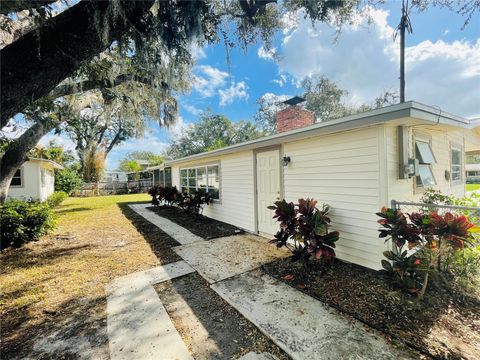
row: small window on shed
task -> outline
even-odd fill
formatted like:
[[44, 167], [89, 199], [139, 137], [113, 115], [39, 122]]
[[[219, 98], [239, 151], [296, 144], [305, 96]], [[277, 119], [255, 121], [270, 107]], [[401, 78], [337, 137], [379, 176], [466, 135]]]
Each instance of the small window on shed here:
[[22, 170], [20, 169], [18, 169], [15, 173], [11, 181], [11, 182], [10, 186], [14, 186], [21, 187], [22, 185]]

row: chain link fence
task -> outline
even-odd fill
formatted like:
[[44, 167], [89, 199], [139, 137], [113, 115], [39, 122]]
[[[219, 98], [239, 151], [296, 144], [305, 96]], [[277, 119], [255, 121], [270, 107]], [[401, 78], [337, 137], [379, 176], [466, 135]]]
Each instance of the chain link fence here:
[[414, 202], [407, 202], [392, 200], [391, 203], [391, 208], [400, 210], [404, 213], [422, 212], [431, 211], [437, 212], [439, 214], [444, 214], [448, 212], [462, 214], [466, 215], [472, 219], [476, 220], [480, 219], [480, 207], [463, 206], [442, 204], [437, 204]]

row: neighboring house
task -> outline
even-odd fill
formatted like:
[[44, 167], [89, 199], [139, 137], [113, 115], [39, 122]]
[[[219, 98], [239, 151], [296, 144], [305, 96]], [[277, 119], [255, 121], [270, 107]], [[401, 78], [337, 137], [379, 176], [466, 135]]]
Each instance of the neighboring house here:
[[466, 151], [480, 150], [480, 131], [467, 120], [415, 102], [408, 102], [315, 124], [313, 114], [294, 105], [277, 114], [277, 134], [263, 138], [167, 162], [155, 169], [154, 178], [157, 183], [174, 185], [186, 192], [204, 187], [216, 200], [203, 210], [205, 215], [237, 226], [251, 232], [270, 236], [278, 231], [278, 226], [267, 207], [282, 198], [292, 202], [309, 197], [331, 206], [332, 227], [341, 233], [336, 251], [339, 258], [377, 270], [387, 246], [378, 236], [377, 212], [393, 200], [401, 201], [418, 200], [426, 188], [432, 187], [446, 193], [462, 197], [465, 192], [464, 160]]
[[101, 182], [123, 182], [128, 180], [127, 177], [127, 173], [122, 171], [105, 171], [102, 177]]
[[63, 167], [57, 163], [51, 160], [36, 158], [29, 158], [17, 171], [12, 179], [8, 192], [8, 197], [23, 200], [33, 199], [43, 201], [47, 199], [54, 191], [54, 169], [63, 169]]
[[480, 164], [467, 164], [465, 165], [466, 171], [466, 180], [467, 182], [476, 183], [480, 183]]

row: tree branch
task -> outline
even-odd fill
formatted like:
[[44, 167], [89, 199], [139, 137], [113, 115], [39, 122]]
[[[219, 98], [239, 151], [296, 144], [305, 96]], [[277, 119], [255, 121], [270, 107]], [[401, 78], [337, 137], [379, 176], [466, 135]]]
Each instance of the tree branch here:
[[24, 10], [33, 9], [37, 9], [44, 6], [51, 4], [58, 0], [2, 0], [0, 3], [0, 13], [5, 15], [14, 12], [18, 12]]
[[[41, 27], [29, 32], [0, 51], [0, 60], [2, 65], [0, 70], [1, 84], [1, 128], [12, 117], [23, 110], [30, 104], [49, 93], [62, 81], [68, 77], [83, 64], [106, 49], [113, 41], [121, 38], [135, 24], [140, 21], [153, 4], [155, 0], [139, 0], [135, 1], [119, 0], [118, 5], [122, 7], [122, 19], [117, 18], [118, 11], [112, 12], [110, 6], [112, 1], [88, 1], [84, 0], [50, 19]], [[101, 19], [111, 31], [104, 34], [100, 33], [94, 25]]]
[[[88, 91], [96, 89], [100, 89], [111, 88], [115, 87], [129, 81], [141, 83], [153, 86], [153, 80], [143, 77], [133, 75], [123, 74], [118, 76], [112, 81], [107, 79], [99, 80], [87, 80], [79, 83], [73, 84], [68, 84], [57, 86], [49, 95], [53, 98], [58, 98], [64, 96], [71, 95], [76, 93]], [[162, 83], [162, 87], [165, 89], [168, 89], [168, 85], [166, 83]]]

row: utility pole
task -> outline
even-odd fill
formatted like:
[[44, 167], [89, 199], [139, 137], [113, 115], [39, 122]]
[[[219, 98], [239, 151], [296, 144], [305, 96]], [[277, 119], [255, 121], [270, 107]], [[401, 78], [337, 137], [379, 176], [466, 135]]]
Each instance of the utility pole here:
[[409, 15], [408, 0], [402, 0], [402, 13], [400, 22], [398, 26], [394, 35], [394, 39], [395, 39], [399, 31], [400, 35], [400, 95], [400, 103], [405, 102], [405, 35], [406, 31], [412, 34], [412, 27], [410, 22]]

